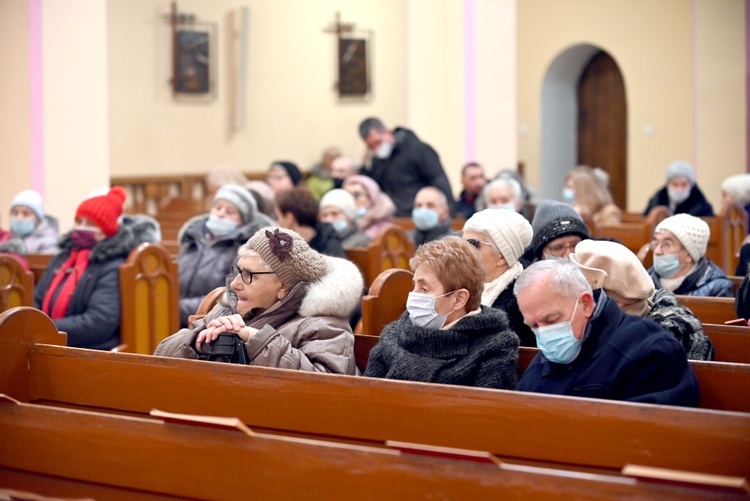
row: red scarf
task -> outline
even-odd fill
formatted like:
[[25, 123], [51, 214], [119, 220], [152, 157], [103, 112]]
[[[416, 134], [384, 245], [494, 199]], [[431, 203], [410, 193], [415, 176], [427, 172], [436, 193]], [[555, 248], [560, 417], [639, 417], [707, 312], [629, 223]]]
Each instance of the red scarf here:
[[[52, 319], [65, 318], [69, 304], [78, 282], [89, 264], [90, 249], [72, 250], [69, 257], [57, 271], [45, 295], [42, 305], [42, 310]], [[62, 288], [50, 312], [51, 301], [62, 281], [64, 280]]]

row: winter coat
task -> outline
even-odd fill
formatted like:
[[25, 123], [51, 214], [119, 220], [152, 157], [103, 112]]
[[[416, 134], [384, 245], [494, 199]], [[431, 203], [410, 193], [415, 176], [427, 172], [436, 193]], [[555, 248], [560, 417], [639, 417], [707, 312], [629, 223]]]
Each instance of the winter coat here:
[[[720, 268], [709, 260], [705, 256], [700, 259], [692, 272], [686, 276], [683, 282], [677, 289], [672, 292], [677, 295], [704, 296], [719, 297], [735, 297], [734, 290], [731, 282]], [[662, 287], [660, 278], [652, 266], [648, 271], [657, 289], [661, 289]]]
[[524, 323], [523, 316], [519, 309], [516, 297], [513, 290], [516, 280], [514, 280], [498, 295], [491, 307], [504, 311], [508, 317], [511, 328], [519, 338], [521, 346], [533, 347], [537, 347], [536, 337], [530, 327]]
[[685, 213], [698, 217], [713, 217], [714, 213], [711, 205], [705, 197], [697, 185], [693, 185], [689, 197], [683, 202], [676, 205], [672, 210], [666, 185], [660, 190], [649, 200], [647, 208], [644, 212], [644, 216], [648, 214], [653, 208], [660, 205], [665, 206], [670, 208], [674, 214]]
[[429, 230], [420, 230], [416, 229], [409, 232], [408, 235], [410, 239], [414, 242], [416, 248], [423, 244], [431, 241], [438, 240], [448, 236], [454, 236], [458, 234], [451, 228], [451, 222], [450, 218], [445, 221], [437, 225], [436, 227]]
[[713, 360], [715, 355], [711, 340], [703, 331], [701, 322], [687, 307], [680, 305], [674, 293], [664, 289], [657, 289], [651, 299], [653, 305], [650, 312], [645, 318], [658, 324], [671, 333], [684, 348], [688, 359], [695, 360]]
[[498, 310], [481, 305], [481, 313], [465, 316], [449, 329], [430, 329], [413, 325], [407, 311], [396, 321], [389, 324], [382, 331], [379, 342], [370, 353], [365, 376], [391, 379], [504, 389], [512, 389], [517, 381], [518, 348], [519, 340], [509, 327], [507, 316]]
[[[129, 228], [122, 226], [116, 234], [101, 241], [92, 248], [88, 266], [81, 277], [71, 298], [65, 317], [53, 320], [58, 330], [66, 332], [68, 346], [96, 349], [109, 350], [119, 344], [120, 336], [121, 299], [120, 294], [119, 267], [126, 259], [133, 246], [133, 235]], [[69, 233], [60, 240], [60, 246], [63, 250], [52, 258], [44, 274], [34, 290], [35, 308], [41, 308], [45, 296], [55, 274], [68, 258], [72, 249]]]
[[340, 237], [330, 224], [318, 222], [315, 227], [316, 235], [308, 243], [310, 248], [322, 254], [346, 259], [346, 255], [342, 246], [342, 242]]
[[120, 225], [129, 227], [133, 234], [135, 247], [143, 243], [160, 243], [162, 239], [161, 235], [160, 226], [157, 220], [147, 215], [141, 214], [133, 214], [131, 215], [123, 215], [120, 220]]
[[750, 319], [750, 274], [744, 276], [744, 278], [737, 291], [735, 299], [735, 308], [738, 318]]
[[599, 289], [594, 291], [597, 306], [585, 330], [582, 348], [577, 358], [568, 364], [559, 364], [551, 362], [540, 352], [532, 361], [515, 388], [521, 391], [668, 405], [697, 406], [699, 399], [699, 388], [697, 379], [686, 358], [684, 349], [672, 335], [654, 322], [624, 313], [615, 302]]
[[368, 235], [358, 229], [356, 225], [350, 224], [343, 233], [339, 234], [341, 241], [342, 248], [345, 250], [356, 247], [367, 247], [372, 240]]
[[622, 212], [613, 202], [605, 205], [598, 211], [592, 215], [592, 219], [595, 225], [595, 226], [614, 225], [620, 224], [622, 216]]
[[396, 208], [389, 196], [381, 192], [374, 201], [373, 206], [369, 208], [365, 214], [356, 220], [357, 226], [366, 234], [373, 239], [383, 228], [387, 227], [393, 223], [393, 218]]
[[432, 147], [418, 139], [412, 131], [404, 128], [396, 128], [393, 133], [396, 141], [390, 156], [384, 159], [374, 157], [370, 167], [363, 167], [359, 174], [366, 175], [374, 179], [378, 184], [383, 192], [389, 195], [396, 207], [395, 217], [410, 217], [415, 197], [418, 191], [425, 186], [434, 186], [444, 193], [450, 205], [453, 206], [453, 196], [449, 182], [438, 155]]
[[25, 237], [15, 237], [0, 245], [0, 252], [12, 252], [24, 256], [28, 254], [55, 254], [59, 252], [58, 241], [59, 236], [57, 219], [47, 214], [44, 219], [35, 228], [30, 234]]
[[735, 276], [746, 276], [750, 271], [750, 243], [744, 243], [740, 249], [740, 256], [739, 261], [735, 270]]
[[455, 207], [455, 214], [458, 216], [462, 216], [467, 220], [477, 211], [476, 202], [480, 197], [479, 195], [471, 197], [467, 194], [465, 189], [461, 191], [458, 199], [456, 199], [454, 207]]
[[[246, 325], [260, 330], [245, 343], [250, 365], [273, 367], [319, 372], [355, 374], [354, 336], [349, 325], [348, 318], [360, 301], [363, 282], [360, 273], [352, 263], [342, 259], [326, 257], [328, 267], [327, 274], [321, 279], [310, 284], [300, 282], [285, 297], [266, 310], [246, 318]], [[161, 342], [153, 354], [161, 356], [196, 359], [206, 358], [195, 351], [195, 339], [210, 321], [218, 317], [234, 314], [236, 310], [236, 295], [230, 291], [220, 303], [203, 319], [197, 321]]]
[[179, 274], [180, 298], [179, 302], [181, 325], [187, 326], [189, 316], [195, 313], [205, 295], [214, 289], [223, 285], [232, 265], [237, 263], [237, 250], [243, 244], [259, 229], [274, 224], [266, 215], [256, 213], [250, 222], [238, 228], [228, 235], [218, 238], [212, 238], [205, 225], [209, 215], [203, 215], [192, 218], [182, 227], [178, 238], [181, 248], [177, 259]]

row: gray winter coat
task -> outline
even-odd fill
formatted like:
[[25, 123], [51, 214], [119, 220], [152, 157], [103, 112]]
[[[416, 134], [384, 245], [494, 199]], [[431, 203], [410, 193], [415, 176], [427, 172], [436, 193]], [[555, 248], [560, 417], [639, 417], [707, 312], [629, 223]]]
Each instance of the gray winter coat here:
[[657, 289], [651, 299], [653, 306], [651, 311], [645, 318], [653, 321], [660, 325], [672, 334], [678, 340], [685, 350], [688, 359], [697, 360], [714, 360], [714, 350], [711, 341], [702, 329], [702, 322], [687, 308], [679, 304], [675, 294], [665, 289]]
[[243, 244], [258, 230], [274, 223], [266, 216], [257, 212], [250, 222], [238, 228], [228, 235], [220, 238], [213, 238], [206, 228], [205, 223], [208, 219], [208, 214], [195, 217], [188, 221], [180, 231], [179, 240], [181, 248], [177, 259], [179, 272], [181, 326], [187, 326], [189, 316], [195, 313], [203, 298], [212, 290], [225, 284], [226, 275], [230, 273], [230, 267], [237, 263], [237, 250]]
[[[56, 254], [59, 252], [58, 241], [59, 236], [57, 219], [52, 216], [47, 215], [43, 221], [34, 229], [34, 231], [25, 237], [16, 237], [1, 245], [0, 246], [0, 252], [15, 252], [21, 255], [34, 254]], [[17, 252], [20, 248], [21, 252]]]
[[345, 250], [355, 247], [367, 247], [372, 240], [373, 239], [360, 230], [357, 226], [352, 224], [348, 226], [344, 232], [339, 234], [341, 241], [341, 247]]
[[[361, 275], [352, 263], [343, 259], [325, 256], [329, 270], [323, 278], [310, 284], [298, 283], [284, 299], [280, 300], [267, 310], [252, 314], [246, 318], [246, 325], [260, 330], [245, 343], [250, 365], [354, 375], [356, 370], [354, 351], [354, 338], [347, 320], [359, 303], [363, 284]], [[190, 328], [183, 329], [161, 342], [153, 354], [160, 356], [194, 359], [206, 358], [195, 351], [195, 339], [210, 321], [218, 317], [234, 314], [236, 310], [236, 296], [230, 291], [225, 297], [205, 318], [193, 323]]]

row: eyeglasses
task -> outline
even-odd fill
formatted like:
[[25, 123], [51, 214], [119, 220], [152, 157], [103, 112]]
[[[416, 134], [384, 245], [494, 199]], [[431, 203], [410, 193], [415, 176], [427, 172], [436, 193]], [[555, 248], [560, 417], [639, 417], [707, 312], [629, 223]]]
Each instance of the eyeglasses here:
[[275, 272], [271, 271], [260, 272], [240, 269], [238, 266], [234, 265], [231, 268], [231, 274], [232, 280], [239, 275], [244, 283], [248, 285], [252, 284], [253, 278], [254, 275], [275, 274]]
[[580, 239], [578, 242], [572, 243], [558, 243], [553, 245], [549, 245], [546, 249], [550, 255], [557, 257], [561, 257], [566, 256], [571, 253], [575, 252], [575, 248], [578, 243], [580, 243]]
[[669, 240], [665, 240], [661, 241], [655, 239], [650, 243], [650, 247], [652, 251], [656, 251], [657, 248], [661, 248], [661, 251], [665, 254], [669, 254], [677, 252], [682, 248], [680, 244]]
[[492, 245], [491, 243], [487, 242], [480, 241], [475, 239], [466, 239], [466, 243], [467, 242], [476, 248], [479, 249], [480, 244], [487, 245]]
[[352, 198], [359, 199], [364, 197], [367, 195], [363, 192], [355, 191], [349, 193], [354, 197]]

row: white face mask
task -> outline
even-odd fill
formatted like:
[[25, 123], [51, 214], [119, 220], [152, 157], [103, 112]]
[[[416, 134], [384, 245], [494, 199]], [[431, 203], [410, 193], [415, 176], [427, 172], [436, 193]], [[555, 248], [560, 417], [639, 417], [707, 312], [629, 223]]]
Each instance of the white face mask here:
[[442, 328], [448, 316], [440, 315], [435, 309], [435, 302], [438, 297], [443, 297], [450, 294], [455, 291], [452, 291], [440, 296], [434, 296], [429, 294], [414, 292], [409, 293], [406, 307], [413, 325], [429, 329], [438, 329]]
[[487, 208], [494, 209], [503, 209], [510, 210], [515, 212], [516, 210], [515, 203], [513, 202], [506, 202], [508, 203], [496, 204], [491, 205]]
[[690, 195], [690, 188], [686, 189], [675, 189], [668, 186], [667, 192], [668, 190], [668, 197], [670, 201], [676, 204], [679, 204], [685, 201]]
[[394, 145], [384, 139], [378, 147], [374, 152], [374, 156], [379, 159], [384, 159], [389, 158], [392, 152], [393, 146]]

